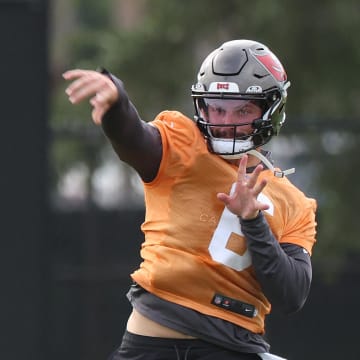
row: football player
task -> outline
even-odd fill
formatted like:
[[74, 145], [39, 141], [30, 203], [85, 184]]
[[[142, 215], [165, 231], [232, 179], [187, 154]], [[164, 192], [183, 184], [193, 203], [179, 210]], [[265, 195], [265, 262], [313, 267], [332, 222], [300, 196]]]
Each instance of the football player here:
[[286, 118], [285, 109], [289, 82], [282, 64], [269, 48], [259, 42], [247, 40], [234, 40], [226, 42], [209, 54], [202, 63], [192, 90], [195, 112], [193, 120], [179, 111], [163, 111], [151, 122], [143, 121], [128, 96], [121, 81], [105, 70], [99, 71], [77, 69], [64, 72], [64, 78], [71, 81], [66, 91], [71, 103], [76, 104], [89, 98], [93, 108], [92, 117], [95, 123], [101, 125], [119, 158], [133, 167], [141, 177], [144, 186], [146, 214], [142, 228], [145, 238], [141, 248], [142, 262], [132, 276], [133, 284], [127, 294], [133, 308], [121, 345], [111, 357], [112, 360], [199, 359], [209, 360], [274, 359], [278, 357], [269, 353], [269, 345], [264, 338], [264, 322], [272, 307], [287, 313], [298, 311], [304, 304], [308, 295], [312, 277], [311, 254], [316, 232], [315, 212], [316, 202], [306, 196], [288, 180], [287, 176], [293, 169], [283, 171], [274, 165], [269, 153], [263, 146], [278, 134]]

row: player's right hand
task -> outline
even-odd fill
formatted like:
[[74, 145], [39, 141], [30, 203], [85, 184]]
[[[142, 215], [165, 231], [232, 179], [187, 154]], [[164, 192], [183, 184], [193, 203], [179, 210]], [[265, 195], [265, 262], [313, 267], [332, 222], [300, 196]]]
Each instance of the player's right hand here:
[[258, 216], [259, 212], [269, 209], [269, 205], [261, 202], [257, 199], [259, 195], [265, 187], [267, 183], [266, 179], [259, 180], [259, 176], [263, 169], [263, 165], [259, 164], [251, 174], [247, 174], [246, 169], [247, 169], [248, 155], [246, 154], [241, 157], [238, 169], [238, 177], [233, 194], [228, 195], [224, 193], [218, 193], [217, 198], [224, 203], [228, 210], [240, 218], [248, 220], [253, 219]]
[[89, 101], [93, 108], [92, 113], [92, 118], [96, 125], [100, 125], [103, 116], [118, 99], [119, 95], [116, 87], [112, 80], [107, 76], [96, 71], [90, 70], [75, 69], [67, 71], [63, 74], [64, 79], [67, 80], [72, 81], [65, 91], [69, 98], [69, 101], [73, 104], [77, 104], [88, 98], [90, 99]]

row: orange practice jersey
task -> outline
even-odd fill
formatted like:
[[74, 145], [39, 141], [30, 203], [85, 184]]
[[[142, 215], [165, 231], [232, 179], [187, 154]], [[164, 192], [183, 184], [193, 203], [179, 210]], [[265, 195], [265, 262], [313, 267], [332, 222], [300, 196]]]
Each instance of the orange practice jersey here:
[[[233, 184], [237, 178], [237, 167], [228, 163], [219, 156], [209, 153], [205, 140], [194, 122], [177, 111], [164, 111], [151, 123], [159, 129], [163, 145], [163, 156], [157, 177], [150, 183], [145, 184], [146, 217], [142, 227], [145, 237], [141, 250], [142, 262], [139, 269], [132, 274], [132, 279], [150, 292], [164, 299], [193, 309], [205, 314], [220, 318], [236, 324], [256, 333], [264, 333], [264, 316], [269, 313], [271, 306], [257, 281], [238, 218], [227, 210], [223, 203], [217, 199], [217, 192], [229, 193]], [[269, 204], [270, 208], [265, 213], [267, 221], [275, 237], [279, 242], [296, 244], [303, 247], [310, 253], [315, 240], [315, 201], [308, 198], [285, 178], [276, 178], [270, 170], [264, 170], [260, 176], [267, 178], [268, 184], [260, 195], [260, 200]], [[258, 314], [251, 318], [217, 307], [211, 303], [215, 293], [230, 297], [255, 306]]]

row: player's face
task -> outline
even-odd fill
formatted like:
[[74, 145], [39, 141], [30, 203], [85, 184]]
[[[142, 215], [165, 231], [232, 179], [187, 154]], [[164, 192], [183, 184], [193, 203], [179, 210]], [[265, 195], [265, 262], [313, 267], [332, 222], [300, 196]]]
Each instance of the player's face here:
[[[262, 114], [261, 108], [249, 100], [211, 99], [205, 99], [205, 103], [207, 104], [207, 114], [206, 119], [211, 125], [218, 125], [211, 128], [211, 132], [214, 137], [223, 138], [233, 138], [235, 133], [236, 138], [241, 138], [248, 135], [253, 132], [252, 122], [257, 119], [261, 118]], [[226, 125], [224, 126], [219, 126], [220, 125]]]

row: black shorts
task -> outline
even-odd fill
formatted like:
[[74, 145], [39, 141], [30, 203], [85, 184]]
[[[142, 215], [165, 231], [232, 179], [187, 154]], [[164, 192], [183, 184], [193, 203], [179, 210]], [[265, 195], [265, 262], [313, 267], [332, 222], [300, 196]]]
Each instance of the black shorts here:
[[121, 345], [111, 356], [108, 360], [257, 360], [261, 359], [258, 355], [249, 353], [241, 353], [225, 349], [198, 339], [174, 339], [151, 337], [137, 335], [127, 332], [125, 332]]

